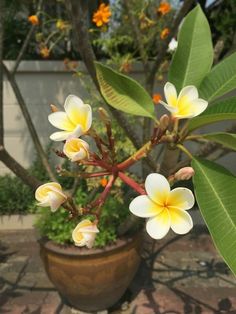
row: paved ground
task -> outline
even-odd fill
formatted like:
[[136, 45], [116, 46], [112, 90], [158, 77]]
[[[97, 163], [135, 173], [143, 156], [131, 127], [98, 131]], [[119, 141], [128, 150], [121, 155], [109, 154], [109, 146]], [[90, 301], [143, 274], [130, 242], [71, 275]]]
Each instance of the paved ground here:
[[[198, 314], [227, 313], [236, 314], [236, 280], [230, 273], [228, 269], [216, 252], [209, 236], [204, 230], [195, 230], [191, 234], [181, 237], [171, 235], [163, 241], [157, 242], [154, 248], [147, 242], [143, 261], [135, 279], [132, 284], [129, 291], [119, 305], [108, 313], [137, 314]], [[80, 313], [63, 305], [56, 291], [47, 278], [38, 254], [38, 245], [33, 231], [9, 232], [0, 232], [0, 313], [17, 314], [49, 314], [58, 313], [63, 314]]]

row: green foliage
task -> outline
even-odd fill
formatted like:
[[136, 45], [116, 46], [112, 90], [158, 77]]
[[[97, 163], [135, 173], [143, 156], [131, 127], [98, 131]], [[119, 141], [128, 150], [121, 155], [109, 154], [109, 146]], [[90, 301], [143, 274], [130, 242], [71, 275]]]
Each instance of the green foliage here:
[[[67, 211], [65, 209], [61, 208], [54, 213], [51, 212], [49, 208], [39, 208], [38, 213], [39, 213], [39, 217], [36, 223], [36, 228], [39, 230], [40, 234], [57, 243], [64, 244], [72, 244], [72, 232], [73, 230], [79, 222], [79, 220], [69, 220], [69, 216]], [[100, 231], [97, 236], [95, 242], [94, 247], [103, 247], [108, 244], [115, 242], [117, 238], [117, 230], [120, 224], [126, 219], [129, 214], [128, 207], [123, 205], [121, 201], [117, 201], [113, 196], [109, 197], [104, 206], [102, 212], [98, 227]], [[82, 206], [86, 204], [87, 200], [87, 191], [81, 187], [77, 191], [75, 198], [76, 204]], [[94, 217], [90, 215], [91, 216], [83, 216], [82, 220], [83, 219]]]
[[218, 133], [213, 133], [201, 135], [205, 138], [211, 141], [221, 144], [226, 147], [233, 150], [236, 150], [236, 134], [221, 132], [216, 132]]
[[140, 116], [149, 117], [155, 119], [154, 106], [152, 99], [145, 90], [139, 83], [132, 79], [111, 69], [111, 68], [100, 63], [96, 63], [96, 68], [97, 76], [102, 94], [108, 104], [117, 109], [131, 114]]
[[231, 55], [223, 60], [212, 69], [210, 73], [208, 73], [202, 82], [200, 86], [200, 93], [201, 97], [209, 101], [211, 101], [227, 93], [236, 88], [236, 52]]
[[29, 187], [22, 183], [22, 182], [19, 178], [8, 175], [0, 176], [0, 215], [9, 214], [23, 214], [28, 212], [29, 210], [34, 208], [34, 195], [33, 191]]
[[212, 162], [202, 159], [194, 159], [192, 165], [195, 171], [194, 181], [194, 185], [197, 201], [202, 214], [211, 234], [215, 244], [234, 274], [236, 274], [236, 213], [235, 209], [236, 197], [236, 178], [226, 169]]
[[218, 101], [210, 106], [200, 115], [192, 119], [188, 122], [188, 128], [189, 132], [201, 127], [207, 125], [217, 122], [227, 120], [232, 120], [236, 119], [236, 97], [232, 97], [225, 100], [219, 101]]
[[198, 5], [187, 15], [180, 30], [178, 37], [178, 46], [172, 61], [169, 72], [169, 81], [175, 85], [179, 92], [184, 86], [191, 85], [198, 87], [204, 77], [209, 71], [212, 65], [213, 59], [213, 50], [209, 25], [207, 20], [199, 5]]

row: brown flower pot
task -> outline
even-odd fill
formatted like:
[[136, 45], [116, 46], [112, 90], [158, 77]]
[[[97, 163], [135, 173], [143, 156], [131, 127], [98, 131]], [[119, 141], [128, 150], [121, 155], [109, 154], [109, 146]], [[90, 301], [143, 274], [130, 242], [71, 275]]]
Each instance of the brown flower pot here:
[[140, 254], [142, 239], [140, 232], [134, 236], [127, 239], [119, 239], [115, 245], [109, 246], [103, 249], [93, 249], [89, 250], [85, 248], [80, 248], [72, 246], [60, 246], [55, 244], [51, 241], [40, 241], [40, 253], [48, 276], [59, 292], [68, 304], [77, 309], [85, 311], [97, 311], [106, 309], [112, 306], [119, 300], [126, 290], [131, 282], [138, 268], [140, 261]]

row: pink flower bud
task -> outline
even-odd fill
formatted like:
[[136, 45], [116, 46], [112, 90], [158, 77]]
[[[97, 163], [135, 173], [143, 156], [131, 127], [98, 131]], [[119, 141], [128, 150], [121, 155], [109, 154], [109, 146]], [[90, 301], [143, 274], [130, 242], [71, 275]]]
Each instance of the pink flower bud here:
[[194, 174], [195, 173], [193, 168], [191, 167], [186, 167], [182, 168], [178, 171], [176, 172], [174, 176], [175, 180], [179, 180], [177, 181], [184, 180], [189, 180]]

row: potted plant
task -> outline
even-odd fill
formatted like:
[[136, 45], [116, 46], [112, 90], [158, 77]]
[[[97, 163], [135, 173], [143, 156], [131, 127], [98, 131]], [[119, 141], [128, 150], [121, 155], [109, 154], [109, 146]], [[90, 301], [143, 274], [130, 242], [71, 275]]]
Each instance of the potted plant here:
[[[155, 240], [162, 239], [171, 229], [178, 234], [185, 234], [193, 228], [192, 218], [187, 211], [194, 206], [195, 196], [189, 188], [174, 185], [178, 182], [194, 177], [194, 190], [199, 206], [217, 247], [234, 273], [235, 261], [231, 248], [235, 241], [236, 223], [233, 208], [235, 178], [231, 173], [215, 163], [195, 156], [185, 145], [186, 141], [195, 141], [200, 144], [210, 140], [223, 145], [230, 149], [235, 149], [235, 134], [221, 132], [205, 134], [192, 133], [198, 128], [222, 120], [235, 119], [235, 98], [217, 99], [234, 88], [234, 75], [230, 69], [235, 63], [235, 53], [210, 71], [213, 59], [213, 53], [209, 26], [199, 5], [185, 17], [178, 39], [178, 47], [173, 57], [168, 76], [169, 80], [164, 87], [165, 100], [158, 101], [171, 113], [157, 116], [152, 98], [139, 83], [101, 63], [95, 63], [97, 77], [102, 95], [109, 105], [128, 114], [146, 117], [152, 120], [154, 125], [150, 138], [142, 147], [129, 157], [122, 161], [118, 161], [118, 153], [109, 115], [103, 108], [99, 108], [99, 118], [105, 129], [105, 134], [98, 134], [92, 123], [92, 109], [79, 98], [73, 95], [68, 96], [64, 105], [64, 111], [59, 111], [57, 107], [52, 106], [52, 112], [49, 116], [49, 122], [60, 130], [50, 136], [51, 140], [64, 142], [62, 150], [56, 152], [59, 156], [79, 165], [78, 169], [72, 173], [60, 167], [57, 172], [62, 176], [71, 176], [89, 179], [101, 178], [105, 179], [103, 191], [87, 203], [81, 200], [85, 191], [80, 188], [77, 202], [63, 190], [61, 185], [56, 182], [49, 182], [38, 187], [35, 194], [40, 207], [51, 207], [52, 212], [58, 211], [61, 205], [64, 209], [59, 210], [66, 220], [54, 225], [54, 229], [58, 232], [59, 237], [67, 222], [69, 233], [67, 240], [73, 242], [74, 247], [59, 246], [47, 241], [41, 241], [41, 254], [49, 277], [67, 301], [74, 307], [85, 310], [99, 310], [111, 306], [122, 295], [135, 274], [140, 258], [140, 235], [133, 230], [135, 223], [125, 221], [123, 234], [128, 234], [128, 238], [118, 239], [119, 230], [118, 226], [122, 221], [118, 214], [115, 233], [117, 240], [101, 249], [92, 247], [101, 240], [102, 231], [110, 227], [110, 222], [105, 224], [104, 213], [112, 216], [109, 207], [109, 195], [119, 180], [140, 194], [124, 204], [120, 212], [127, 209], [136, 216], [147, 219], [146, 226], [147, 233]], [[166, 176], [156, 172], [148, 174], [144, 184], [139, 182], [127, 170], [155, 149], [159, 145], [165, 145], [169, 151], [177, 152], [182, 151], [186, 156], [182, 166], [192, 163], [192, 167], [181, 167]], [[96, 145], [96, 150], [90, 148], [92, 140]], [[50, 229], [50, 222], [43, 227]], [[199, 26], [201, 33], [195, 31]], [[204, 197], [207, 190], [208, 198]]]

